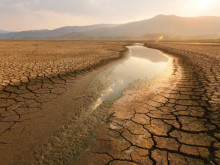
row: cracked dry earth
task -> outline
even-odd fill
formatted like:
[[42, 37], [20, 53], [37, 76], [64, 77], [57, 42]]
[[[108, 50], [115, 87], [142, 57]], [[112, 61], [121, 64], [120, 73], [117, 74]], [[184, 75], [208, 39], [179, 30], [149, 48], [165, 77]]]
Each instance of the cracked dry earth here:
[[198, 165], [206, 164], [215, 165], [220, 164], [220, 105], [220, 46], [212, 45], [196, 45], [172, 43], [149, 43], [145, 46], [162, 50], [166, 53], [171, 54], [174, 58], [173, 66], [174, 70], [169, 80], [156, 90], [147, 92], [145, 90], [135, 94], [125, 96], [118, 100], [111, 110], [112, 112], [111, 116], [107, 119], [106, 123], [99, 132], [87, 155], [86, 159], [82, 164], [100, 165], [105, 164], [127, 164], [131, 165], [136, 164], [148, 165], [153, 164], [184, 164], [193, 164]]
[[[0, 164], [16, 164], [19, 162], [27, 163], [28, 157], [32, 156], [32, 152], [36, 147], [37, 144], [42, 144], [47, 143], [48, 138], [52, 134], [54, 130], [62, 126], [69, 113], [73, 114], [78, 112], [72, 110], [80, 109], [81, 104], [80, 100], [73, 100], [73, 98], [82, 97], [81, 93], [77, 92], [85, 83], [83, 91], [88, 88], [85, 82], [80, 82], [76, 83], [80, 74], [97, 67], [107, 62], [121, 57], [121, 52], [125, 50], [124, 45], [128, 45], [128, 42], [94, 41], [0, 41], [0, 129]], [[59, 97], [69, 91], [67, 89], [72, 90], [69, 95], [64, 95], [62, 99]]]

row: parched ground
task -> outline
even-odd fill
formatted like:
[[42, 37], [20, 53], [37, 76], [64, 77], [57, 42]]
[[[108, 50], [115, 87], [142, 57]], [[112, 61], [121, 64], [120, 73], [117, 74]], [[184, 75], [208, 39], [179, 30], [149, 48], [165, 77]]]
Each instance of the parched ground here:
[[174, 70], [172, 75], [169, 80], [156, 90], [144, 91], [134, 94], [122, 97], [112, 108], [112, 114], [108, 119], [95, 140], [89, 151], [84, 164], [112, 164], [140, 164], [144, 165], [157, 164], [169, 164], [173, 165], [186, 164], [206, 164], [215, 165], [220, 164], [220, 71], [220, 45], [196, 45], [180, 43], [159, 43], [147, 42], [146, 46], [164, 51], [174, 57]]
[[[122, 53], [125, 49], [124, 45], [128, 45], [130, 42], [98, 41], [0, 41], [0, 127], [0, 164], [14, 164], [17, 160], [26, 159], [22, 156], [25, 152], [28, 156], [28, 150], [32, 149], [35, 143], [44, 143], [43, 139], [41, 139], [44, 135], [48, 137], [57, 123], [61, 126], [66, 112], [72, 108], [71, 106], [75, 105], [74, 101], [80, 102], [73, 97], [81, 97], [74, 94], [77, 92], [85, 82], [78, 82], [78, 84], [74, 84], [77, 78], [76, 77], [82, 73], [86, 72], [115, 59], [122, 57]], [[72, 92], [59, 102], [56, 101], [57, 97], [65, 93], [69, 87], [68, 84], [72, 84], [71, 87]], [[69, 98], [70, 102], [66, 102]], [[69, 107], [65, 104], [70, 104]]]
[[55, 76], [60, 75], [71, 72], [72, 73], [79, 71], [86, 70], [101, 64], [105, 60], [114, 59], [120, 57], [120, 52], [125, 49], [121, 46], [126, 45], [126, 42], [90, 41], [1, 41], [0, 44], [0, 89], [3, 90], [5, 86], [12, 85], [19, 85], [22, 83], [27, 83], [33, 79], [40, 79], [41, 77], [45, 77], [50, 78], [51, 76]]
[[[112, 164], [141, 164], [145, 165], [152, 164], [220, 164], [220, 113], [220, 45], [195, 45], [180, 43], [149, 43], [145, 46], [159, 49], [174, 57], [174, 70], [169, 80], [163, 82], [160, 87], [151, 90], [147, 89], [126, 95], [119, 100], [110, 110], [111, 114], [100, 130], [88, 153], [77, 164], [87, 165]], [[56, 111], [60, 109], [71, 109], [75, 101], [82, 97], [80, 93], [74, 98], [72, 93], [66, 94], [70, 90], [76, 91], [82, 86], [87, 84], [77, 80], [77, 76], [104, 63], [121, 57], [121, 52], [125, 50], [123, 46], [131, 42], [112, 41], [0, 41], [0, 48], [0, 164], [18, 164], [17, 161], [22, 160], [21, 164], [26, 164], [24, 156], [32, 155], [35, 143], [48, 143], [42, 138], [51, 136], [55, 124], [63, 124], [65, 118], [64, 114]], [[57, 150], [53, 150], [53, 146], [47, 146], [44, 155], [37, 155], [39, 163], [50, 164], [72, 164], [65, 160], [59, 152], [63, 152], [62, 139], [55, 136]], [[73, 137], [71, 132], [73, 123], [64, 125], [63, 137], [71, 141]], [[51, 162], [45, 155], [50, 154], [48, 148], [53, 152], [54, 158]], [[72, 154], [70, 143], [64, 145], [67, 149], [66, 154]], [[82, 125], [91, 124], [86, 119]], [[81, 139], [81, 135], [74, 135]]]

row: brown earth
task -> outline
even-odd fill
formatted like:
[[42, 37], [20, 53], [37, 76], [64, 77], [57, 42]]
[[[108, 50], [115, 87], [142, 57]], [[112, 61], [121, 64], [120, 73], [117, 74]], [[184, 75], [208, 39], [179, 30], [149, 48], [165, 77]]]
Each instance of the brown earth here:
[[88, 77], [86, 73], [108, 62], [122, 57], [122, 53], [125, 49], [124, 45], [128, 45], [130, 42], [92, 41], [0, 41], [0, 128], [0, 164], [23, 164], [33, 157], [33, 152], [37, 147], [46, 143], [55, 130], [60, 128], [66, 120], [71, 114], [78, 115], [83, 106], [90, 102], [93, 96], [85, 94], [90, 90], [88, 84], [94, 74], [91, 72]]
[[[0, 41], [0, 57], [2, 62], [0, 66], [0, 80], [1, 84], [0, 99], [0, 164], [31, 164], [36, 162], [40, 164], [89, 164], [93, 165], [106, 164], [220, 164], [220, 132], [219, 128], [220, 122], [219, 110], [220, 106], [220, 72], [219, 68], [220, 62], [220, 45], [194, 45], [179, 43], [146, 43], [146, 46], [159, 49], [169, 54], [174, 58], [172, 75], [160, 82], [157, 81], [157, 85], [152, 81], [153, 86], [147, 85], [140, 90], [128, 93], [116, 102], [112, 108], [96, 112], [101, 113], [107, 111], [112, 114], [107, 118], [103, 115], [106, 123], [95, 128], [94, 135], [98, 131], [97, 136], [94, 142], [85, 146], [86, 154], [77, 161], [71, 159], [74, 152], [79, 148], [73, 138], [78, 138], [79, 144], [84, 137], [80, 134], [74, 134], [76, 129], [89, 129], [83, 125], [92, 125], [92, 120], [97, 120], [97, 117], [77, 119], [78, 123], [72, 123], [72, 114], [78, 117], [79, 111], [92, 99], [84, 95], [93, 91], [89, 85], [95, 72], [86, 75], [86, 71], [94, 68], [114, 59], [121, 58], [121, 52], [125, 50], [123, 46], [131, 42], [107, 41]], [[33, 151], [44, 149], [41, 153]], [[54, 135], [54, 131], [59, 129], [58, 133]]]
[[145, 46], [158, 49], [174, 57], [173, 68], [173, 73], [168, 80], [163, 82], [161, 86], [149, 91], [144, 90], [124, 96], [116, 102], [111, 111], [112, 113], [106, 121], [106, 123], [101, 129], [82, 164], [100, 165], [105, 164], [141, 164], [145, 165], [156, 164], [196, 164], [194, 165], [203, 164], [220, 164], [220, 76], [220, 45], [194, 45], [181, 43], [158, 43], [148, 42]]

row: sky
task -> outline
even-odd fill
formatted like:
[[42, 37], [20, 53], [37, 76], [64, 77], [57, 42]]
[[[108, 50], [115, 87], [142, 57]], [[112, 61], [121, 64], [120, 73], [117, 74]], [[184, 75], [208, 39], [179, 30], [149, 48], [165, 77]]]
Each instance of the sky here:
[[46, 29], [53, 29], [65, 26], [78, 26], [105, 23], [119, 24], [124, 23], [141, 20], [148, 19], [160, 14], [184, 16], [184, 17], [207, 16], [220, 16], [220, 0], [0, 0], [0, 30], [15, 31]]

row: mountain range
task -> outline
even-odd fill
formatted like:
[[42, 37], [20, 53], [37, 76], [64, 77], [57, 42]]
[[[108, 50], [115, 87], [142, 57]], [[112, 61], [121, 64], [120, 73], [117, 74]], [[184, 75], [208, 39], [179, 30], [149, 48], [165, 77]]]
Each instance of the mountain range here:
[[9, 33], [8, 31], [0, 30], [0, 34]]
[[220, 17], [211, 16], [193, 17], [182, 17], [171, 15], [159, 15], [150, 19], [123, 24], [116, 25], [112, 24], [101, 24], [85, 26], [69, 26], [56, 29], [52, 30], [42, 30], [15, 32], [0, 32], [0, 39], [45, 39], [78, 40], [84, 40], [107, 39], [152, 39], [157, 38], [162, 35], [168, 38], [199, 38], [220, 39]]

